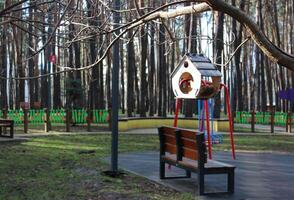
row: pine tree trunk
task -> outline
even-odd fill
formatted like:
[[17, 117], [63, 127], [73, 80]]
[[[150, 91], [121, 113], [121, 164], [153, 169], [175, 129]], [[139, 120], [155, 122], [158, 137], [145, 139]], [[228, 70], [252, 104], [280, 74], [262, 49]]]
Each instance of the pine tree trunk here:
[[[30, 107], [32, 108], [34, 104], [34, 93], [35, 95], [34, 86], [34, 80], [29, 80], [29, 85], [30, 103]], [[29, 46], [27, 50], [28, 54], [27, 54], [29, 58], [33, 55], [32, 49], [34, 45], [33, 42], [33, 38], [31, 34], [28, 34], [28, 44]], [[34, 61], [33, 59], [29, 59], [28, 63], [29, 75], [31, 78], [34, 74], [35, 65], [34, 67]], [[33, 18], [33, 11], [31, 7], [29, 9], [29, 20], [32, 20]], [[28, 27], [28, 31], [31, 32], [33, 32], [33, 28], [32, 23], [29, 23]]]
[[107, 58], [107, 64], [106, 81], [106, 87], [107, 103], [107, 107], [109, 111], [112, 107], [111, 100], [112, 99], [111, 96], [111, 71], [112, 67], [111, 56], [112, 58], [111, 53], [108, 53], [106, 60]]
[[[60, 76], [61, 75], [57, 74], [53, 76], [53, 85], [54, 83], [53, 92], [53, 106], [55, 109], [61, 107], [61, 97]], [[58, 45], [57, 56], [55, 51], [56, 43], [56, 34], [54, 34], [54, 37], [52, 41], [52, 56], [53, 54], [56, 58], [56, 63], [52, 63], [53, 67], [53, 72], [58, 72], [59, 70], [60, 69], [56, 67], [56, 64], [59, 64], [60, 66], [60, 55], [59, 50], [60, 52], [59, 45]], [[54, 5], [54, 24], [56, 24], [59, 19], [58, 12], [59, 14], [58, 9], [57, 7], [58, 5], [56, 2]], [[59, 40], [58, 38], [57, 44], [59, 44]]]
[[121, 100], [120, 100], [122, 112], [122, 114], [125, 114], [125, 80], [124, 76], [125, 72], [124, 65], [124, 55], [125, 57], [123, 49], [123, 44], [121, 41], [120, 46], [120, 74], [121, 72], [120, 76], [120, 80], [121, 84], [120, 94]]
[[[0, 65], [1, 73], [0, 71], [1, 76], [6, 78], [7, 76], [7, 68], [8, 70], [7, 60], [8, 54], [6, 50], [7, 46], [6, 40], [7, 42], [6, 33], [6, 27], [4, 24], [4, 27], [2, 31], [1, 44], [0, 54], [1, 56]], [[0, 82], [1, 87], [0, 104], [0, 109], [7, 108], [7, 80], [5, 79], [1, 79]], [[5, 19], [6, 18], [2, 18], [4, 22]]]
[[[98, 78], [99, 70], [99, 65], [100, 64], [96, 65], [91, 69], [92, 72], [90, 82], [89, 99], [89, 106], [91, 109], [98, 108], [97, 102], [97, 94], [99, 95], [98, 89], [99, 83], [99, 76]], [[90, 59], [90, 63], [92, 64], [95, 62], [96, 58], [97, 51], [96, 46], [96, 41], [94, 41], [98, 38], [92, 37], [89, 40]], [[94, 9], [91, 5], [89, 1], [87, 1], [88, 16], [89, 20], [89, 25], [93, 26], [97, 25], [97, 22], [95, 17]]]
[[[146, 79], [146, 65], [147, 57], [148, 39], [147, 34], [144, 26], [142, 26], [141, 29], [140, 33], [141, 35], [141, 61], [140, 80], [140, 117], [146, 117], [146, 98], [148, 94], [148, 87]], [[141, 3], [141, 7], [144, 7], [144, 4], [142, 0]]]
[[166, 70], [165, 43], [165, 30], [164, 25], [160, 25], [159, 30], [159, 54], [159, 77], [158, 75], [159, 81], [158, 80], [159, 86], [159, 94], [158, 111], [158, 115], [164, 117], [166, 117], [166, 109], [167, 97], [166, 92], [167, 88], [166, 81]]
[[150, 39], [151, 43], [150, 44], [151, 48], [150, 49], [150, 64], [148, 68], [149, 72], [148, 73], [149, 98], [149, 116], [154, 116], [155, 112], [155, 103], [153, 103], [157, 100], [155, 98], [154, 87], [154, 83], [155, 77], [154, 79], [155, 73], [155, 50], [154, 52], [155, 42], [154, 38], [155, 36], [155, 31], [154, 24], [152, 24], [151, 28]]
[[[135, 100], [134, 95], [134, 70], [135, 66], [134, 55], [134, 50], [133, 41], [130, 41], [127, 46], [128, 51], [127, 60], [128, 61], [127, 64], [127, 89], [128, 87], [127, 94], [127, 113], [128, 117], [129, 117], [133, 116], [134, 108], [134, 104]], [[129, 38], [132, 36], [132, 31], [128, 32]]]
[[[224, 13], [219, 12], [218, 11], [216, 15], [215, 36], [215, 42], [214, 46], [215, 50], [214, 56], [216, 59], [215, 63], [220, 63], [222, 62], [221, 57], [222, 57], [223, 45], [223, 35], [224, 17]], [[214, 118], [220, 118], [221, 106], [221, 100], [220, 93], [215, 96], [215, 101], [214, 112], [213, 114]], [[221, 71], [221, 69], [218, 65], [218, 70]]]
[[[132, 117], [133, 115], [135, 103], [134, 86], [135, 74], [135, 57], [134, 44], [133, 40], [130, 40], [127, 45], [127, 89], [127, 115], [128, 117]], [[128, 38], [131, 39], [132, 39], [133, 35], [133, 31], [131, 29], [128, 33]], [[130, 19], [128, 20], [131, 20], [131, 16]]]
[[[237, 78], [236, 86], [237, 102], [238, 108], [236, 108], [240, 111], [243, 111], [244, 109], [244, 103], [242, 93], [242, 88], [243, 82], [242, 75], [242, 71], [240, 63], [241, 55], [241, 49], [239, 49], [236, 53], [234, 57], [235, 66], [236, 70], [236, 80]], [[242, 42], [242, 38], [243, 26], [240, 26], [238, 32], [237, 29], [237, 25], [236, 20], [233, 19], [232, 22], [232, 31], [236, 38], [234, 42], [234, 50], [236, 50], [241, 43]], [[240, 3], [240, 9], [243, 10], [244, 10], [245, 5], [245, 1], [243, 0], [241, 0]], [[232, 0], [232, 5], [236, 6], [235, 5], [235, 0]]]
[[[41, 80], [41, 89], [40, 87], [41, 93], [41, 105], [43, 108], [47, 108], [49, 107], [49, 103], [48, 90], [49, 89], [48, 84], [48, 77], [42, 77]], [[48, 46], [44, 48], [44, 50], [41, 66], [41, 75], [49, 73], [48, 72], [48, 62], [50, 54], [50, 50]], [[46, 33], [45, 26], [42, 26], [42, 35], [43, 33], [42, 40], [42, 45], [45, 45], [47, 39], [46, 37]], [[52, 21], [50, 21], [51, 18], [46, 19], [45, 15], [42, 19], [43, 24], [44, 22], [45, 24], [48, 19], [48, 23], [52, 23]], [[49, 33], [49, 30], [48, 31]]]

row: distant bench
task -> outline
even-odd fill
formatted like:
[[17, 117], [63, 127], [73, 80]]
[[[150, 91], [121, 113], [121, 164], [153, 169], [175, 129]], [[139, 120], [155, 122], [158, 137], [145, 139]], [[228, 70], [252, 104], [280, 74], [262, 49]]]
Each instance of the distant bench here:
[[[9, 119], [0, 119], [0, 137], [6, 137], [13, 138], [14, 134], [14, 121]], [[9, 134], [3, 133], [3, 128], [10, 128], [9, 132], [7, 133]]]
[[[183, 178], [191, 178], [191, 172], [198, 173], [198, 181], [199, 195], [209, 194], [205, 192], [204, 185], [204, 176], [207, 174], [227, 174], [227, 189], [226, 193], [234, 193], [234, 173], [235, 167], [231, 165], [224, 163], [212, 160], [207, 159], [206, 148], [204, 134], [184, 129], [175, 128], [169, 127], [158, 127], [160, 142], [160, 179]], [[186, 176], [176, 177], [165, 177], [165, 163], [184, 169], [186, 172]]]

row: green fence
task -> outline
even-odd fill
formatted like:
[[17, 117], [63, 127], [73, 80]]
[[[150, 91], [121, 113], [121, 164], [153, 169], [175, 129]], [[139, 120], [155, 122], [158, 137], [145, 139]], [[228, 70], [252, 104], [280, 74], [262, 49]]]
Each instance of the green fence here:
[[237, 123], [246, 124], [250, 123], [251, 119], [251, 114], [249, 112], [245, 112], [243, 111], [241, 112], [236, 112], [236, 116], [235, 121]]
[[24, 114], [23, 110], [9, 110], [8, 109], [7, 116], [9, 119], [13, 119], [14, 120], [14, 124], [22, 124], [23, 122], [24, 117], [23, 119]]
[[88, 114], [86, 110], [80, 109], [78, 110], [73, 110], [72, 113], [72, 119], [73, 123], [78, 124], [82, 124], [87, 123], [87, 118]]
[[[269, 125], [270, 123], [271, 118], [271, 114], [268, 112], [256, 112], [255, 114], [255, 118], [256, 124], [260, 124]], [[243, 112], [245, 111], [239, 112], [239, 110], [236, 114], [235, 122], [237, 123], [246, 124], [250, 124], [251, 122], [252, 116], [250, 112]], [[274, 121], [275, 125], [280, 126], [286, 126], [287, 114], [288, 113], [279, 112], [275, 112], [274, 117]], [[294, 115], [293, 113], [291, 117], [293, 120]]]
[[[31, 109], [29, 110], [28, 111], [28, 115], [29, 123], [33, 125], [43, 124], [45, 119], [45, 111], [42, 109], [37, 110]], [[50, 120], [52, 124], [56, 124], [65, 123], [66, 116], [66, 112], [65, 109], [53, 109], [51, 110], [50, 111]], [[72, 122], [76, 124], [83, 124], [87, 123], [87, 119], [88, 115], [87, 110], [83, 109], [74, 109], [70, 112], [72, 112]], [[101, 124], [108, 123], [108, 111], [106, 110], [93, 110], [93, 118], [92, 123], [97, 124]], [[22, 109], [18, 110], [8, 110], [7, 113], [7, 118], [12, 119], [16, 125], [19, 124], [23, 124], [24, 117], [24, 113]], [[0, 117], [3, 118], [3, 111], [0, 111]]]
[[44, 123], [45, 114], [44, 110], [29, 110], [28, 113], [29, 114], [28, 119], [31, 125], [32, 124], [40, 124]]
[[65, 121], [66, 113], [64, 109], [53, 109], [55, 110], [50, 110], [50, 120], [51, 124], [56, 124], [65, 123]]
[[93, 110], [93, 123], [107, 123], [109, 120], [109, 114], [107, 110]]

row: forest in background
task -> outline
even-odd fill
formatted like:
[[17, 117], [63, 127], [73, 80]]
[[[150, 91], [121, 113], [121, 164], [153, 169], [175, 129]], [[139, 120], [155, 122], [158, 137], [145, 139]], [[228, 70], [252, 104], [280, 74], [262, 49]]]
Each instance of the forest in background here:
[[[8, 0], [0, 2], [1, 29], [0, 36], [0, 66], [1, 70], [0, 97], [0, 108], [19, 109], [21, 102], [29, 102], [31, 107], [52, 108], [86, 108], [107, 109], [111, 108], [111, 82], [112, 52], [109, 48], [114, 32], [110, 31], [113, 27], [113, 12], [119, 12], [112, 9], [112, 2], [108, 0], [67, 0], [61, 1], [31, 0], [21, 1]], [[169, 76], [183, 55], [188, 52], [201, 53], [210, 57], [213, 63], [224, 64], [217, 67], [223, 72], [223, 82], [230, 86], [232, 111], [246, 111], [254, 109], [258, 111], [266, 111], [268, 106], [275, 105], [277, 111], [293, 110], [294, 104], [278, 99], [278, 91], [293, 88], [294, 80], [293, 72], [272, 62], [266, 57], [251, 39], [239, 48], [240, 44], [250, 36], [237, 21], [221, 12], [209, 11], [201, 14], [191, 14], [168, 20], [154, 20], [134, 29], [130, 29], [119, 41], [120, 47], [119, 55], [120, 59], [120, 111], [128, 116], [133, 116], [137, 114], [141, 116], [165, 116], [173, 112], [175, 103]], [[290, 0], [227, 0], [227, 2], [243, 10], [257, 23], [259, 27], [274, 44], [290, 54], [294, 55], [294, 2]], [[139, 17], [163, 5], [175, 1], [159, 0], [142, 0], [132, 1], [122, 0], [120, 11], [120, 25], [131, 23]], [[196, 103], [192, 100], [184, 100], [183, 112], [190, 117], [196, 110]], [[215, 98], [215, 117], [219, 117], [221, 108], [224, 103], [223, 94]], [[177, 9], [179, 5], [168, 6], [169, 11]], [[76, 71], [66, 71], [74, 67]], [[189, 2], [180, 5], [189, 6]], [[45, 75], [52, 72], [51, 76]]]

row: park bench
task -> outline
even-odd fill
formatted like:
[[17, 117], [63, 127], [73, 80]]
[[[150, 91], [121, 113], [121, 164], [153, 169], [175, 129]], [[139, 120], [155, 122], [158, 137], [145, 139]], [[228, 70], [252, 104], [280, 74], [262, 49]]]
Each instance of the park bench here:
[[[13, 138], [14, 132], [14, 121], [9, 119], [0, 119], [0, 137], [8, 137]], [[4, 133], [3, 132], [3, 128], [10, 128], [10, 129], [8, 134]]]
[[[160, 179], [185, 178], [191, 178], [191, 172], [198, 173], [198, 183], [199, 195], [210, 194], [205, 192], [204, 185], [205, 179], [205, 175], [212, 174], [227, 174], [227, 191], [223, 193], [234, 193], [234, 171], [235, 167], [231, 165], [224, 163], [208, 159], [207, 158], [205, 140], [204, 134], [189, 130], [169, 127], [158, 127], [160, 142]], [[183, 169], [187, 172], [185, 176], [173, 177], [166, 177], [165, 172], [165, 164], [172, 165]]]

